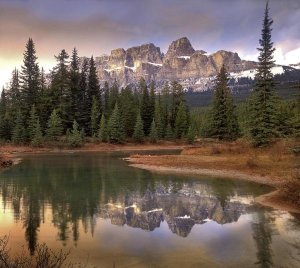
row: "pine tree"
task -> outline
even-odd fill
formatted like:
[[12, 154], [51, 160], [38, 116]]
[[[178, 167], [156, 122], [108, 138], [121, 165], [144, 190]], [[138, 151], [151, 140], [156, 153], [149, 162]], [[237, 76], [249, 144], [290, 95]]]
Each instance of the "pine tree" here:
[[58, 140], [58, 139], [62, 134], [63, 130], [62, 123], [61, 119], [57, 113], [58, 112], [54, 109], [48, 121], [47, 126], [46, 134], [48, 139], [53, 141]]
[[74, 120], [73, 123], [71, 131], [68, 131], [68, 132], [66, 136], [68, 146], [73, 147], [78, 147], [82, 145], [83, 144], [83, 140], [82, 133], [80, 132], [78, 123]]
[[107, 142], [108, 140], [108, 132], [106, 124], [106, 122], [104, 114], [102, 114], [100, 122], [98, 134], [98, 139], [99, 137], [100, 142]]
[[88, 79], [87, 98], [87, 106], [91, 112], [93, 99], [94, 98], [97, 100], [99, 112], [100, 111], [102, 110], [101, 99], [100, 89], [99, 80], [97, 74], [95, 62], [93, 56], [92, 56], [89, 63], [89, 74]]
[[103, 111], [105, 116], [108, 117], [110, 114], [110, 108], [109, 97], [110, 91], [108, 82], [105, 82], [103, 91], [104, 93], [104, 94]]
[[52, 78], [51, 86], [54, 96], [53, 102], [57, 104], [55, 105], [61, 115], [62, 122], [64, 130], [72, 126], [72, 120], [73, 114], [71, 114], [72, 100], [72, 95], [70, 87], [70, 74], [68, 69], [69, 63], [69, 56], [67, 52], [63, 49], [59, 54], [59, 55], [55, 57], [57, 61], [57, 65], [55, 66], [53, 71]]
[[164, 136], [164, 126], [162, 116], [161, 98], [160, 94], [158, 94], [158, 96], [157, 100], [155, 104], [155, 108], [154, 117], [156, 124], [158, 139], [162, 139]]
[[115, 106], [119, 99], [119, 86], [116, 80], [115, 80], [109, 91], [109, 113], [110, 111], [109, 115], [111, 115], [112, 111], [113, 111]]
[[162, 91], [162, 98], [161, 102], [162, 112], [161, 119], [162, 117], [163, 134], [165, 135], [165, 131], [170, 120], [170, 116], [171, 112], [170, 111], [171, 107], [171, 103], [170, 88], [168, 83], [166, 83], [163, 88]]
[[12, 133], [12, 141], [17, 144], [21, 144], [25, 142], [26, 142], [27, 138], [26, 131], [24, 126], [24, 122], [21, 111], [19, 110], [16, 116], [16, 118], [14, 126]]
[[268, 145], [276, 135], [278, 123], [277, 104], [276, 96], [274, 92], [275, 85], [271, 69], [274, 65], [275, 61], [273, 60], [273, 56], [275, 49], [271, 40], [271, 36], [273, 20], [269, 16], [269, 12], [268, 1], [265, 10], [261, 39], [259, 40], [260, 48], [258, 48], [259, 54], [258, 59], [259, 63], [256, 76], [256, 82], [253, 94], [252, 94], [250, 102], [251, 111], [250, 118], [250, 133], [254, 146], [261, 146]]
[[136, 120], [133, 136], [134, 140], [139, 143], [143, 142], [144, 138], [143, 123], [140, 113], [138, 113]]
[[151, 123], [153, 118], [153, 114], [151, 104], [151, 102], [147, 85], [144, 79], [145, 78], [141, 78], [139, 84], [140, 90], [142, 93], [142, 97], [140, 109], [141, 117], [143, 121], [144, 131], [145, 135], [148, 135], [150, 130]]
[[225, 66], [223, 65], [219, 73], [218, 73], [214, 90], [214, 94], [213, 105], [211, 115], [211, 120], [209, 130], [209, 136], [223, 140], [234, 140], [238, 137], [239, 133], [239, 128], [236, 115], [230, 88], [228, 86], [228, 75]]
[[16, 67], [12, 74], [12, 79], [10, 85], [9, 90], [7, 93], [7, 95], [10, 101], [10, 112], [12, 117], [15, 117], [17, 113], [21, 106], [22, 101], [21, 96], [21, 91], [20, 84], [19, 73]]
[[118, 103], [116, 103], [115, 107], [111, 116], [108, 123], [108, 127], [109, 141], [113, 143], [121, 143], [124, 139], [124, 134], [123, 127], [121, 121], [121, 117], [119, 112]]
[[29, 139], [32, 140], [33, 136], [34, 136], [36, 124], [38, 119], [38, 117], [36, 113], [36, 110], [35, 105], [33, 105], [30, 112], [30, 116], [28, 120], [28, 128], [27, 128]]
[[193, 144], [195, 140], [195, 132], [191, 126], [190, 125], [188, 130], [187, 137], [187, 143], [189, 144]]
[[149, 138], [150, 138], [150, 142], [152, 143], [156, 143], [158, 139], [158, 136], [156, 126], [156, 125], [154, 118], [151, 124]]
[[93, 96], [92, 104], [91, 115], [91, 133], [93, 137], [97, 135], [99, 120], [100, 113], [99, 111], [98, 102], [95, 96]]
[[11, 117], [10, 117], [8, 112], [7, 112], [3, 115], [5, 116], [0, 116], [0, 139], [7, 141], [11, 140], [12, 136], [12, 121]]
[[78, 98], [78, 110], [77, 121], [81, 129], [85, 129], [86, 131], [89, 127], [90, 117], [90, 108], [88, 105], [87, 97], [88, 93], [87, 94], [88, 88], [88, 71], [89, 69], [88, 62], [87, 58], [84, 58], [80, 74], [79, 89], [80, 87]]
[[21, 86], [20, 96], [22, 100], [20, 109], [24, 117], [26, 123], [32, 105], [37, 105], [39, 97], [40, 83], [40, 74], [39, 67], [37, 63], [37, 59], [34, 41], [30, 37], [26, 45], [26, 49], [24, 55], [23, 64], [21, 68], [20, 78]]
[[134, 96], [132, 90], [128, 85], [126, 88], [121, 90], [121, 93], [119, 97], [120, 105], [120, 109], [124, 126], [124, 130], [127, 137], [132, 137], [134, 130], [137, 113], [138, 107], [136, 106]]
[[37, 118], [36, 122], [35, 123], [33, 131], [31, 140], [31, 144], [34, 146], [38, 146], [37, 147], [41, 145], [43, 140], [43, 136], [41, 128], [39, 119]]
[[186, 134], [187, 128], [188, 127], [187, 120], [186, 108], [183, 102], [181, 102], [178, 109], [175, 122], [175, 129], [176, 137], [180, 139], [181, 138]]
[[70, 68], [70, 76], [69, 83], [71, 95], [70, 116], [70, 120], [76, 120], [80, 119], [79, 101], [81, 101], [80, 82], [79, 63], [79, 61], [78, 52], [76, 48], [74, 48], [72, 52]]
[[168, 123], [165, 134], [165, 138], [166, 140], [170, 140], [174, 139], [174, 136], [171, 125], [169, 124], [171, 123]]
[[178, 110], [181, 102], [185, 103], [184, 93], [183, 88], [177, 81], [173, 81], [171, 85], [172, 89], [172, 93], [171, 108], [170, 124], [173, 129], [175, 128], [175, 123]]

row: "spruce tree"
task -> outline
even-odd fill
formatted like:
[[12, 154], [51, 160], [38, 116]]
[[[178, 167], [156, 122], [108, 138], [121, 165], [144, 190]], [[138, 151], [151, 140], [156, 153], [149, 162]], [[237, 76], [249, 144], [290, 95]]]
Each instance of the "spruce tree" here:
[[35, 45], [32, 39], [30, 37], [26, 45], [26, 49], [23, 55], [24, 55], [23, 64], [21, 68], [20, 79], [20, 85], [21, 83], [20, 92], [21, 99], [20, 108], [22, 113], [24, 117], [26, 123], [32, 105], [37, 105], [39, 97], [40, 83], [40, 73], [36, 54]]
[[35, 123], [31, 139], [31, 143], [32, 145], [37, 147], [41, 145], [43, 140], [43, 136], [40, 123], [39, 119], [37, 118]]
[[70, 83], [69, 62], [69, 56], [67, 52], [63, 49], [58, 56], [55, 56], [57, 64], [54, 68], [52, 75], [52, 79], [51, 86], [54, 96], [53, 100], [56, 104], [55, 106], [58, 110], [61, 115], [63, 127], [65, 129], [72, 127], [73, 118], [73, 114], [71, 114], [72, 100], [72, 95], [70, 87]]
[[168, 123], [165, 134], [165, 138], [166, 140], [170, 140], [174, 139], [174, 136], [172, 128], [170, 124], [171, 123]]
[[81, 100], [80, 83], [79, 62], [78, 52], [76, 48], [74, 48], [72, 52], [70, 68], [70, 77], [69, 81], [70, 87], [71, 96], [70, 115], [70, 120], [80, 120], [80, 116], [79, 103]]
[[278, 123], [277, 103], [277, 98], [274, 92], [275, 86], [273, 75], [271, 70], [275, 62], [273, 59], [275, 49], [271, 40], [271, 36], [273, 20], [269, 16], [269, 9], [267, 1], [264, 17], [261, 38], [259, 41], [260, 46], [258, 49], [259, 53], [258, 62], [258, 67], [255, 79], [256, 81], [253, 93], [250, 100], [251, 113], [250, 116], [250, 133], [254, 146], [261, 146], [268, 145], [276, 135]]
[[209, 136], [223, 140], [234, 140], [238, 137], [239, 133], [239, 128], [236, 115], [230, 88], [228, 86], [228, 75], [224, 64], [217, 76], [216, 83], [214, 89], [214, 94], [213, 105], [211, 115], [211, 120], [209, 130]]
[[88, 105], [87, 97], [88, 93], [87, 94], [88, 88], [88, 71], [89, 69], [88, 62], [87, 58], [84, 58], [83, 61], [81, 70], [80, 75], [79, 87], [78, 104], [78, 110], [77, 121], [81, 129], [83, 129], [87, 130], [89, 127], [90, 117], [90, 113], [91, 111], [89, 106]]
[[97, 135], [99, 120], [100, 113], [99, 109], [98, 102], [95, 96], [93, 96], [92, 104], [91, 115], [91, 133], [93, 137]]
[[111, 115], [113, 110], [114, 110], [115, 106], [119, 99], [119, 86], [116, 80], [115, 80], [111, 87], [110, 86], [109, 93], [109, 116]]
[[80, 132], [78, 123], [74, 120], [73, 123], [71, 131], [68, 131], [66, 137], [68, 146], [73, 147], [78, 147], [82, 145], [83, 144], [83, 140], [82, 133]]
[[172, 93], [171, 106], [171, 110], [170, 123], [172, 128], [175, 128], [175, 123], [177, 115], [178, 110], [181, 102], [185, 103], [184, 93], [183, 88], [177, 81], [173, 81], [171, 85]]
[[176, 137], [180, 139], [181, 138], [186, 134], [188, 126], [186, 110], [186, 107], [184, 103], [182, 102], [181, 102], [178, 109], [175, 122], [175, 129]]
[[155, 104], [155, 108], [154, 117], [156, 124], [158, 138], [161, 139], [164, 137], [164, 125], [162, 117], [161, 97], [158, 93], [158, 97]]
[[58, 112], [54, 109], [47, 123], [47, 127], [46, 134], [48, 139], [54, 141], [59, 139], [59, 138], [62, 134], [63, 130], [62, 123], [61, 119], [57, 113]]
[[6, 114], [0, 116], [0, 139], [6, 141], [7, 141], [11, 140], [12, 132], [12, 121], [11, 117], [10, 117], [8, 112], [4, 113]]
[[153, 114], [152, 110], [150, 97], [148, 88], [144, 78], [141, 78], [139, 84], [140, 90], [142, 93], [142, 97], [140, 109], [141, 117], [143, 121], [144, 131], [145, 135], [148, 135], [150, 130], [151, 123], [153, 118]]
[[151, 144], [152, 143], [156, 143], [158, 139], [158, 134], [157, 132], [155, 120], [153, 118], [152, 124], [151, 122], [150, 132], [149, 136]]
[[100, 142], [107, 142], [108, 140], [108, 132], [106, 124], [106, 122], [104, 114], [102, 114], [99, 127], [98, 134], [98, 138]]
[[161, 103], [162, 111], [161, 120], [162, 118], [163, 133], [165, 136], [165, 131], [170, 120], [171, 111], [170, 113], [171, 107], [171, 103], [170, 88], [168, 83], [166, 83], [163, 88], [162, 91]]
[[143, 123], [140, 113], [138, 113], [136, 120], [133, 136], [134, 140], [139, 143], [143, 142], [144, 138]]
[[22, 101], [21, 96], [21, 90], [20, 83], [19, 72], [15, 67], [15, 69], [12, 74], [12, 77], [10, 85], [9, 90], [7, 93], [7, 95], [10, 101], [10, 113], [12, 117], [15, 117], [17, 113], [21, 106]]
[[27, 138], [26, 130], [25, 130], [23, 117], [20, 109], [17, 113], [15, 122], [14, 127], [12, 133], [12, 141], [16, 144], [21, 144], [26, 142]]
[[38, 118], [36, 111], [35, 105], [33, 105], [31, 109], [30, 114], [28, 121], [28, 127], [27, 129], [29, 138], [31, 141], [33, 137], [35, 132], [35, 129]]
[[120, 143], [123, 141], [124, 137], [123, 127], [121, 121], [121, 117], [119, 112], [118, 103], [116, 103], [115, 107], [111, 116], [108, 123], [108, 127], [109, 141], [113, 143]]
[[104, 85], [103, 91], [104, 93], [103, 110], [104, 115], [107, 117], [110, 115], [110, 108], [109, 97], [110, 91], [108, 82], [106, 81]]
[[193, 144], [195, 140], [195, 132], [191, 126], [190, 125], [187, 133], [187, 143], [189, 144]]

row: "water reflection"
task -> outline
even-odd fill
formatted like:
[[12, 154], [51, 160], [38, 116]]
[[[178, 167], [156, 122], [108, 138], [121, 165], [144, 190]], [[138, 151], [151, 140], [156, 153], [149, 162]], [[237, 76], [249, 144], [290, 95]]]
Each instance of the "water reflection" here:
[[[274, 219], [268, 211], [254, 206], [252, 201], [255, 196], [269, 191], [269, 187], [263, 187], [249, 183], [241, 183], [236, 181], [200, 180], [165, 175], [161, 176], [129, 167], [116, 156], [102, 154], [75, 154], [73, 155], [29, 156], [19, 165], [0, 173], [0, 194], [4, 210], [12, 211], [16, 223], [22, 223], [25, 237], [29, 251], [33, 254], [39, 239], [39, 232], [41, 225], [51, 225], [55, 227], [57, 239], [66, 244], [71, 240], [77, 245], [80, 241], [82, 224], [85, 233], [89, 232], [93, 237], [99, 219], [109, 220], [112, 225], [119, 226], [125, 226], [151, 232], [160, 229], [162, 225], [167, 224], [169, 231], [179, 237], [187, 239], [196, 226], [204, 225], [212, 221], [220, 225], [237, 222], [242, 214], [250, 214], [254, 216], [251, 222], [252, 236], [256, 246], [256, 261], [252, 262], [262, 267], [270, 267], [274, 264], [272, 249], [272, 239], [275, 234]], [[52, 215], [47, 219], [46, 214]]]

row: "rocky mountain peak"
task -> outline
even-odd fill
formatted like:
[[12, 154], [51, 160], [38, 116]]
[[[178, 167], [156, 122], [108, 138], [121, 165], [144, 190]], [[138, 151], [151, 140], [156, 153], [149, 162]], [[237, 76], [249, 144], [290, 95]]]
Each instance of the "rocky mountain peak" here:
[[168, 49], [168, 51], [166, 55], [166, 58], [177, 57], [187, 56], [191, 56], [195, 51], [187, 37], [183, 37], [179, 39], [172, 42]]

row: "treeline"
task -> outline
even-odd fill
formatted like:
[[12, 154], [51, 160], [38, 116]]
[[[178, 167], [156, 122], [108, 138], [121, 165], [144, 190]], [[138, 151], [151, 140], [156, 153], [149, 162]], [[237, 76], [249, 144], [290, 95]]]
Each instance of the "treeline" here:
[[57, 64], [53, 69], [50, 76], [46, 78], [44, 71], [38, 66], [34, 42], [29, 38], [24, 55], [23, 65], [20, 72], [16, 68], [13, 72], [10, 87], [2, 90], [0, 105], [0, 138], [5, 141], [11, 141], [17, 144], [30, 143], [37, 146], [41, 145], [44, 141], [53, 142], [62, 141], [71, 146], [79, 146], [83, 141], [85, 137], [91, 137], [97, 141], [118, 143], [130, 140], [141, 142], [148, 138], [153, 143], [160, 139], [180, 139], [187, 136], [189, 127], [189, 111], [187, 107], [182, 86], [175, 81], [170, 85], [166, 84], [160, 94], [155, 94], [155, 85], [153, 81], [149, 86], [142, 77], [137, 87], [128, 86], [121, 89], [116, 81], [111, 85], [105, 83], [104, 87], [100, 87], [95, 64], [93, 57], [81, 61], [75, 48], [70, 58], [67, 52], [63, 50], [56, 56]]

